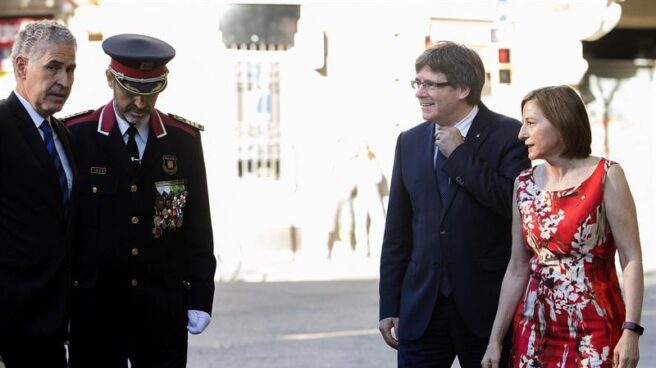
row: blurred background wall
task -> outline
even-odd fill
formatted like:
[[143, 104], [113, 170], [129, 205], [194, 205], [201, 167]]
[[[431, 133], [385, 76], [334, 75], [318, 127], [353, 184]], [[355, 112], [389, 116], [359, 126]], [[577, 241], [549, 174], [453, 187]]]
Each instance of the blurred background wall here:
[[217, 279], [230, 280], [237, 277], [243, 260], [279, 256], [298, 260], [329, 257], [346, 251], [376, 260], [380, 245], [395, 142], [398, 133], [421, 122], [420, 110], [408, 81], [414, 78], [414, 60], [427, 46], [440, 40], [454, 40], [479, 50], [488, 74], [483, 101], [494, 110], [520, 118], [519, 101], [531, 89], [546, 85], [567, 84], [578, 88], [588, 107], [593, 131], [593, 153], [618, 161], [624, 167], [637, 204], [645, 268], [656, 271], [656, 240], [654, 147], [656, 107], [656, 2], [649, 0], [556, 0], [310, 1], [112, 0], [4, 0], [0, 5], [0, 96], [7, 96], [14, 86], [9, 54], [15, 33], [24, 21], [46, 17], [63, 21], [74, 31], [79, 43], [75, 86], [61, 116], [101, 106], [112, 98], [103, 73], [110, 59], [101, 50], [101, 40], [118, 33], [143, 33], [163, 39], [174, 46], [178, 54], [169, 64], [169, 85], [159, 98], [157, 108], [205, 125], [203, 138], [210, 189], [216, 253], [221, 263]]

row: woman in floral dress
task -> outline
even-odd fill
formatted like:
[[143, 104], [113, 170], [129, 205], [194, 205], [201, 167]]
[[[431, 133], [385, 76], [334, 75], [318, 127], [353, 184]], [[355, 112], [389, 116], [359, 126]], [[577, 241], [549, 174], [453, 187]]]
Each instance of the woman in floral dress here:
[[[644, 287], [641, 254], [635, 205], [622, 169], [614, 162], [590, 155], [591, 131], [585, 107], [576, 91], [566, 86], [542, 88], [531, 92], [522, 100], [522, 127], [518, 136], [528, 146], [529, 160], [541, 159], [543, 163], [521, 173], [516, 180], [514, 193], [517, 206], [514, 212], [512, 254], [503, 283], [499, 305], [487, 350], [482, 362], [483, 367], [498, 367], [503, 337], [513, 321], [512, 367], [636, 367], [639, 356], [638, 339], [642, 332], [640, 321]], [[615, 266], [616, 251], [623, 271], [624, 295], [623, 300]]]

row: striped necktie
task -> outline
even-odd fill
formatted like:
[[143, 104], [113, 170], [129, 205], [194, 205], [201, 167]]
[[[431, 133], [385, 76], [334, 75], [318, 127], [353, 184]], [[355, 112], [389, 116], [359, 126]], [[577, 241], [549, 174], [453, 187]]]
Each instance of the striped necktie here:
[[44, 120], [39, 127], [43, 134], [43, 139], [47, 150], [50, 155], [58, 176], [58, 179], [62, 195], [62, 201], [64, 208], [66, 214], [67, 212], [67, 207], [69, 198], [68, 181], [61, 161], [55, 145], [51, 127], [47, 120]]

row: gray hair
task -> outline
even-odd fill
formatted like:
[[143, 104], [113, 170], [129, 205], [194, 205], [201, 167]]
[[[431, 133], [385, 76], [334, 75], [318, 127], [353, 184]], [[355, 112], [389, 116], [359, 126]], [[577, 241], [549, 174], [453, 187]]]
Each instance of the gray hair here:
[[32, 22], [25, 25], [19, 32], [16, 37], [12, 50], [11, 59], [13, 64], [20, 54], [28, 58], [40, 57], [46, 48], [40, 47], [42, 43], [54, 43], [70, 45], [77, 50], [77, 43], [75, 38], [67, 27], [52, 20], [43, 20]]

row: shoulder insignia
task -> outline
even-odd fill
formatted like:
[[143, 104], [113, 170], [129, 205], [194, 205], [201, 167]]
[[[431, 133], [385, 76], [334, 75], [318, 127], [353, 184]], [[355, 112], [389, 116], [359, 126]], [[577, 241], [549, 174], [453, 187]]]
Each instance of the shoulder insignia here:
[[85, 115], [86, 115], [94, 111], [95, 110], [90, 109], [88, 110], [86, 110], [71, 114], [65, 116], [57, 119], [61, 121], [61, 122], [65, 123], [69, 120]]
[[200, 131], [204, 131], [204, 126], [177, 115], [169, 113], [168, 115], [175, 120], [185, 124], [196, 129]]

